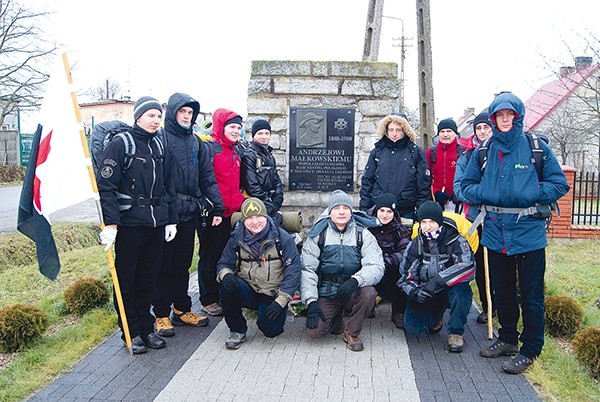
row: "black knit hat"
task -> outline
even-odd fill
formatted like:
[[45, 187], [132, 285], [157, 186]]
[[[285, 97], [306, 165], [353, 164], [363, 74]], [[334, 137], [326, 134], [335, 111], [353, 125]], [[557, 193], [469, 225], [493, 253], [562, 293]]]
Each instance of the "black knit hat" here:
[[443, 221], [442, 207], [436, 202], [429, 200], [420, 205], [417, 211], [417, 218], [420, 223], [424, 219], [431, 219], [437, 222], [442, 227]]
[[447, 118], [449, 119], [444, 119], [439, 122], [438, 125], [437, 131], [438, 135], [439, 133], [442, 129], [449, 129], [453, 130], [458, 136], [458, 130], [456, 122], [451, 118]]
[[137, 100], [134, 106], [133, 114], [134, 118], [134, 121], [136, 121], [147, 111], [151, 109], [156, 109], [162, 112], [162, 106], [159, 101], [154, 98], [147, 96], [143, 96]]
[[397, 202], [396, 198], [393, 194], [389, 193], [384, 193], [377, 198], [377, 201], [375, 205], [374, 212], [377, 213], [377, 212], [381, 207], [385, 207], [389, 208], [394, 211], [396, 210]]
[[492, 125], [489, 119], [489, 116], [486, 110], [485, 112], [482, 112], [476, 116], [473, 122], [473, 130], [475, 131], [476, 126], [481, 123], [484, 123], [491, 127]]
[[226, 121], [223, 126], [224, 127], [231, 124], [239, 124], [241, 127], [242, 123], [242, 117], [238, 115]]
[[269, 122], [263, 119], [259, 119], [252, 124], [251, 133], [253, 137], [258, 131], [265, 129], [269, 131], [270, 133], [271, 129], [271, 127], [269, 123]]

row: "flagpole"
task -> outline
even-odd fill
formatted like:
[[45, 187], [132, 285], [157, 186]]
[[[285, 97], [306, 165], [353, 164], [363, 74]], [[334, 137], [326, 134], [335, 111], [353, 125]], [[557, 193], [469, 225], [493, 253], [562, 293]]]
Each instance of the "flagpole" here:
[[[82, 120], [75, 92], [71, 91], [71, 96], [74, 109], [80, 129], [80, 137], [85, 157], [88, 162], [87, 167], [90, 180], [95, 197], [95, 201], [99, 217], [101, 231], [105, 227], [95, 176], [91, 162], [88, 145], [82, 125]], [[106, 250], [106, 254], [112, 278], [115, 295], [117, 299], [117, 303], [119, 308], [119, 312], [125, 337], [126, 344], [130, 354], [133, 354], [131, 337], [126, 316], [118, 278], [116, 270], [114, 257], [111, 249]], [[72, 85], [73, 82], [67, 57], [66, 52], [63, 52], [62, 58], [69, 85]]]

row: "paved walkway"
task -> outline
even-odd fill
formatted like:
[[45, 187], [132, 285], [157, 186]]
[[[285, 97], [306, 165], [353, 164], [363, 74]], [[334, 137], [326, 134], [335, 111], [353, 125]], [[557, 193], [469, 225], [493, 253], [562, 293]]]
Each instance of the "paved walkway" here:
[[[377, 317], [367, 320], [361, 336], [365, 344], [364, 352], [352, 352], [346, 347], [341, 335], [312, 341], [304, 333], [305, 318], [288, 315], [285, 332], [275, 339], [267, 339], [257, 330], [255, 322], [250, 321], [246, 342], [236, 351], [224, 349], [224, 342], [229, 332], [223, 320], [211, 317], [209, 325], [203, 328], [176, 327], [176, 336], [167, 339], [167, 348], [130, 357], [117, 332], [89, 354], [66, 373], [31, 397], [28, 401], [201, 401], [397, 401], [540, 401], [536, 393], [524, 376], [503, 374], [500, 367], [504, 359], [484, 359], [477, 355], [482, 345], [487, 345], [486, 326], [475, 323], [476, 309], [471, 310], [465, 335], [465, 349], [461, 354], [447, 353], [446, 348], [447, 333], [444, 328], [440, 334], [405, 337], [404, 332], [395, 328], [390, 319], [390, 304], [383, 304], [377, 308]], [[196, 276], [190, 279], [190, 291], [196, 303], [192, 309], [198, 310]]]

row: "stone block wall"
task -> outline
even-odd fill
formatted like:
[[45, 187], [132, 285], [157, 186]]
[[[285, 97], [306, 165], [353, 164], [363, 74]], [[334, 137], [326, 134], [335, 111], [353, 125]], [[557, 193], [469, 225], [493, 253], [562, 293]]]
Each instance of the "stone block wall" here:
[[271, 143], [285, 190], [283, 210], [298, 210], [302, 212], [305, 226], [310, 226], [326, 206], [329, 193], [314, 191], [288, 191], [288, 155], [290, 112], [290, 107], [307, 108], [355, 108], [355, 121], [354, 190], [351, 195], [358, 207], [360, 179], [369, 155], [376, 140], [376, 129], [380, 120], [387, 115], [398, 110], [399, 80], [397, 63], [332, 61], [253, 61], [249, 83], [247, 107], [248, 112], [247, 129], [256, 119], [263, 118], [270, 122], [272, 129]]
[[7, 131], [0, 131], [0, 166], [8, 165], [17, 166], [19, 165], [19, 154], [18, 139], [18, 135], [17, 131], [11, 130]]

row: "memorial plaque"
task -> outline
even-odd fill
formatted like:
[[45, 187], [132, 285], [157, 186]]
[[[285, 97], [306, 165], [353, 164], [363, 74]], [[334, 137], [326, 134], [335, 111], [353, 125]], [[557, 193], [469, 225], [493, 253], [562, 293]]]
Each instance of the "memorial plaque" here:
[[354, 185], [354, 131], [355, 109], [326, 109], [304, 108], [290, 108], [290, 117], [289, 178], [289, 190], [332, 191], [339, 188], [345, 191], [353, 191]]

